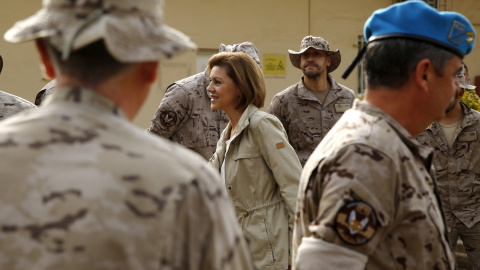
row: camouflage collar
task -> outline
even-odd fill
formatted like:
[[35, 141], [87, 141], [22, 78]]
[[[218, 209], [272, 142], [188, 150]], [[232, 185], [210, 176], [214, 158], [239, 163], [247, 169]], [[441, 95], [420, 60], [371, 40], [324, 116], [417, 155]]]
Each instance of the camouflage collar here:
[[126, 116], [122, 110], [114, 104], [114, 102], [100, 94], [92, 90], [87, 88], [75, 87], [60, 87], [55, 89], [51, 95], [47, 97], [42, 106], [51, 106], [54, 104], [64, 102], [69, 102], [78, 104], [82, 104], [83, 106], [90, 107], [95, 110], [113, 113], [113, 114], [126, 119]]
[[[330, 74], [327, 74], [327, 79], [330, 83], [330, 90], [328, 90], [332, 93], [329, 93], [324, 105], [322, 106], [324, 106], [328, 105], [331, 101], [335, 100], [340, 97], [342, 96], [338, 94], [340, 93], [341, 87], [334, 79]], [[318, 101], [317, 97], [307, 88], [304, 82], [304, 78], [303, 76], [298, 84], [298, 97], [302, 99], [307, 100]]]

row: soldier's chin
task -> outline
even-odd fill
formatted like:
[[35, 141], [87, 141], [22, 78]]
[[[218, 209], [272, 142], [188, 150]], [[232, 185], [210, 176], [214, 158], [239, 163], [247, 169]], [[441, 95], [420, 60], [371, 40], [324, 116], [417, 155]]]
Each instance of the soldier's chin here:
[[445, 115], [446, 115], [455, 107], [457, 100], [455, 97], [454, 99], [449, 105], [445, 111]]

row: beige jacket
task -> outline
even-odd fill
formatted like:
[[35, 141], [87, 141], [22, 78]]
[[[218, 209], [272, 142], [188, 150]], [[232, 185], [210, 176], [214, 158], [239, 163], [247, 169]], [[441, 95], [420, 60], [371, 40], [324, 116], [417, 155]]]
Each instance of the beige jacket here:
[[[260, 269], [286, 269], [290, 263], [289, 250], [293, 230], [294, 212], [301, 168], [298, 158], [293, 148], [289, 143], [285, 132], [280, 121], [274, 116], [258, 110], [255, 106], [249, 105], [243, 114], [238, 124], [237, 131], [231, 143], [225, 159], [225, 168], [226, 188], [233, 205], [237, 219], [249, 241], [256, 266]], [[226, 148], [226, 141], [231, 128], [231, 122], [223, 132], [217, 145], [217, 149], [210, 162], [219, 171], [224, 159]]]

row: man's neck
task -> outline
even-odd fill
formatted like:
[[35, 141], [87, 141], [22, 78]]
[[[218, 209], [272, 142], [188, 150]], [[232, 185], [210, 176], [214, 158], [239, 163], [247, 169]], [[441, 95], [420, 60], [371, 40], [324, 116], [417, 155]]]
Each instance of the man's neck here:
[[380, 87], [374, 90], [367, 89], [364, 101], [377, 107], [394, 119], [409, 132], [412, 137], [415, 137], [426, 128], [433, 120], [428, 117], [422, 110], [421, 103], [418, 102], [416, 92], [412, 91], [408, 84], [400, 89], [389, 89], [391, 88]]
[[454, 108], [447, 113], [445, 117], [441, 120], [439, 122], [444, 125], [448, 125], [453, 124], [461, 120], [463, 116], [464, 115], [463, 110], [459, 102], [457, 102]]
[[306, 76], [303, 77], [303, 80], [306, 87], [310, 90], [317, 91], [321, 91], [330, 89], [330, 84], [327, 78], [326, 74], [321, 74], [319, 77], [315, 78], [309, 78]]

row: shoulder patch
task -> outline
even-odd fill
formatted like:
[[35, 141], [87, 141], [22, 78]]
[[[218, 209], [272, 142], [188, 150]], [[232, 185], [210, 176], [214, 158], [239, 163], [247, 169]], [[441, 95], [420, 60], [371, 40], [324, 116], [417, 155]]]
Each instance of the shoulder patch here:
[[161, 124], [167, 127], [170, 127], [176, 124], [178, 117], [177, 119], [177, 114], [173, 111], [163, 111], [160, 116], [160, 120]]
[[276, 144], [276, 148], [279, 149], [285, 148], [285, 143], [284, 142], [280, 142]]
[[360, 201], [353, 201], [347, 203], [340, 208], [335, 217], [335, 230], [341, 239], [348, 244], [353, 245], [362, 245], [370, 241], [377, 231], [378, 223], [375, 211], [371, 206], [364, 202]]

